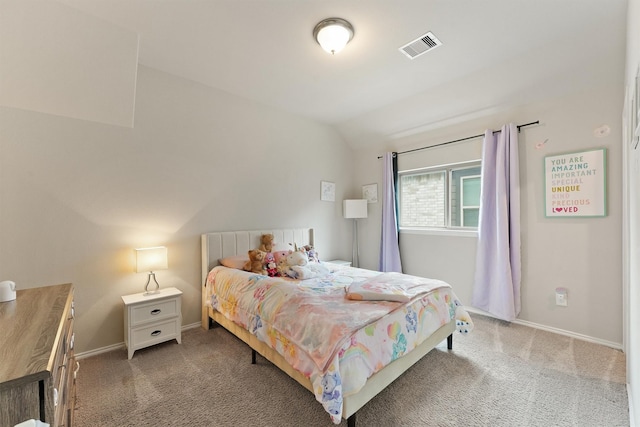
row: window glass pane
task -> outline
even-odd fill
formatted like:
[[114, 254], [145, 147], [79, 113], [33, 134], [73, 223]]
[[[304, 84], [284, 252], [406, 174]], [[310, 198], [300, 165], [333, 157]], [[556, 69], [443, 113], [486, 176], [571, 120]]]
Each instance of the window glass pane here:
[[463, 186], [463, 207], [470, 206], [480, 206], [480, 177], [474, 177], [472, 178], [465, 178], [462, 180]]
[[478, 225], [468, 225], [472, 223], [471, 218], [464, 218], [465, 213], [462, 211], [466, 206], [479, 207], [480, 193], [480, 180], [481, 166], [470, 167], [459, 169], [453, 169], [451, 172], [451, 191], [450, 195], [451, 211], [451, 227], [458, 227], [462, 226], [469, 227], [474, 227]]
[[432, 172], [408, 175], [402, 175], [400, 181], [400, 204], [399, 208], [400, 214], [400, 226], [407, 227], [443, 227], [446, 225], [445, 220], [446, 192], [445, 171]]
[[463, 227], [478, 227], [479, 208], [463, 208]]

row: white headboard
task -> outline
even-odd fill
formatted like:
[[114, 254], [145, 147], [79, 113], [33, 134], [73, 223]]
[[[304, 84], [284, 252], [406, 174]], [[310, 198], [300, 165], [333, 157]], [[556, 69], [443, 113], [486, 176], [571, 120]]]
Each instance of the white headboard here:
[[259, 231], [238, 231], [216, 232], [202, 234], [201, 238], [202, 250], [202, 284], [204, 284], [209, 271], [214, 267], [219, 264], [219, 259], [228, 256], [243, 254], [247, 254], [250, 249], [254, 249], [260, 247], [260, 237], [264, 234], [273, 234], [275, 243], [294, 243], [300, 246], [308, 245], [313, 245], [313, 229], [309, 228], [303, 228], [301, 229], [263, 230]]

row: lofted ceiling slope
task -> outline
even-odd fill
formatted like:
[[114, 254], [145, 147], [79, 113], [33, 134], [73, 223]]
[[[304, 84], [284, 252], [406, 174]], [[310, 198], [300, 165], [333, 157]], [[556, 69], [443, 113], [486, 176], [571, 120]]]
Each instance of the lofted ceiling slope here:
[[[623, 70], [627, 0], [202, 0], [59, 0], [59, 2], [139, 34], [139, 63], [321, 122], [333, 125], [354, 148], [484, 111], [525, 103], [541, 97], [589, 87], [614, 69]], [[339, 54], [331, 57], [317, 45], [311, 34], [316, 23], [326, 17], [341, 17], [351, 22], [356, 33], [350, 44]], [[397, 49], [430, 30], [444, 44], [412, 61]]]

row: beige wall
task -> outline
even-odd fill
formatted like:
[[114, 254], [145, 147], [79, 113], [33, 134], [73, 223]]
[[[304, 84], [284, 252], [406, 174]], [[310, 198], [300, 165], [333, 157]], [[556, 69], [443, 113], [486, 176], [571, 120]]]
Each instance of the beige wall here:
[[[610, 75], [601, 84], [587, 91], [529, 105], [511, 108], [484, 118], [467, 121], [453, 126], [392, 141], [379, 149], [400, 151], [483, 133], [486, 128], [498, 129], [504, 123], [512, 122], [519, 124], [539, 120], [541, 125], [525, 128], [520, 134], [521, 215], [522, 233], [522, 309], [519, 319], [550, 328], [583, 336], [619, 347], [622, 343], [622, 264], [621, 260], [622, 174], [621, 124], [622, 64], [612, 64]], [[546, 155], [584, 150], [599, 147], [607, 148], [608, 156], [607, 197], [609, 214], [604, 218], [545, 218], [543, 195], [543, 160]], [[463, 303], [470, 304], [475, 263], [475, 237], [433, 235], [402, 232], [400, 240], [403, 265], [406, 273], [438, 278], [450, 282]], [[471, 141], [399, 156], [399, 170], [412, 169], [425, 165], [441, 164], [480, 158], [481, 139]], [[370, 217], [361, 223], [361, 235], [369, 242], [361, 245], [361, 264], [376, 269], [379, 250], [380, 204], [370, 205]], [[381, 183], [381, 164], [374, 152], [358, 152], [358, 173], [356, 184]], [[569, 289], [568, 307], [556, 307], [554, 290], [560, 285]], [[611, 127], [610, 135], [600, 138], [594, 136], [594, 129], [606, 123]], [[543, 149], [536, 149], [534, 145], [548, 139]]]
[[[183, 325], [200, 321], [200, 233], [217, 230], [310, 227], [316, 228], [316, 244], [322, 257], [346, 257], [350, 252], [347, 222], [341, 218], [341, 201], [352, 182], [352, 152], [331, 128], [288, 114], [282, 113], [226, 93], [141, 66], [138, 71], [134, 127], [128, 128], [0, 106], [0, 280], [15, 280], [19, 289], [70, 282], [76, 286], [77, 352], [84, 352], [123, 342], [123, 319], [121, 295], [142, 291], [147, 275], [134, 273], [133, 248], [155, 245], [168, 245], [169, 270], [156, 272], [161, 286], [176, 286], [184, 292]], [[320, 201], [320, 180], [336, 182], [336, 203]]]

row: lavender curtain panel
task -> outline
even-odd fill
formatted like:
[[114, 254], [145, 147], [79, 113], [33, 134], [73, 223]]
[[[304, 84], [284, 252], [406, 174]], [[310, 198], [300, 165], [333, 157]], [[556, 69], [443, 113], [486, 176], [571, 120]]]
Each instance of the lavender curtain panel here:
[[399, 239], [397, 215], [396, 182], [397, 184], [397, 153], [386, 152], [383, 156], [383, 173], [382, 196], [382, 231], [379, 270], [383, 272], [402, 272], [402, 270], [399, 247]]
[[481, 175], [481, 192], [475, 277], [471, 303], [475, 307], [482, 309], [503, 320], [512, 321], [518, 316], [521, 308], [520, 286], [521, 282], [520, 225], [520, 199], [518, 145], [518, 129], [513, 123], [502, 127], [500, 132], [486, 131], [483, 144]]

